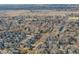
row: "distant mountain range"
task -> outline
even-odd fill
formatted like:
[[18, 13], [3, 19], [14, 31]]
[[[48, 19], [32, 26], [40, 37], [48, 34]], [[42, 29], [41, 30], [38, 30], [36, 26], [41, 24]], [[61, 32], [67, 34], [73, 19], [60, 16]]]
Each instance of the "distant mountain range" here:
[[68, 9], [75, 8], [79, 8], [79, 4], [0, 4], [0, 10], [19, 10], [17, 9], [25, 10], [42, 10], [47, 9], [47, 10], [60, 9]]

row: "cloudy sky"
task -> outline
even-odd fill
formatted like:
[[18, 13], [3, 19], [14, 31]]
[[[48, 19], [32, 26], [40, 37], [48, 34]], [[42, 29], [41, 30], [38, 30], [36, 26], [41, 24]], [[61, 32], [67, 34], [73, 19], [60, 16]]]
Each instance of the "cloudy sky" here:
[[78, 0], [0, 0], [0, 4], [50, 4], [48, 3], [53, 4], [70, 4], [79, 3]]

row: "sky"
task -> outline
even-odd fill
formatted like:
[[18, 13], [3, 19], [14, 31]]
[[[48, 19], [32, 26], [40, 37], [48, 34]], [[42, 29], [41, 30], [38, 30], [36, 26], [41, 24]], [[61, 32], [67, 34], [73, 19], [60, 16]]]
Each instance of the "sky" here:
[[0, 0], [0, 4], [78, 4], [79, 3], [78, 0]]

